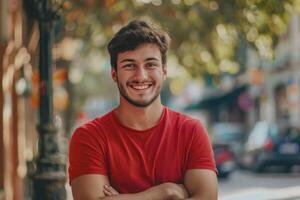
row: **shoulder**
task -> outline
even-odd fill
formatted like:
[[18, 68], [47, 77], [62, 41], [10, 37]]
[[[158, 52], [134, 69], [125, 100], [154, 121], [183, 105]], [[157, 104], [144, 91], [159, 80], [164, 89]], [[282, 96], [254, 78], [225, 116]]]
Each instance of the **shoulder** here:
[[106, 131], [105, 131], [109, 125], [106, 125], [110, 123], [110, 119], [112, 111], [110, 111], [104, 115], [96, 118], [76, 128], [72, 135], [71, 141], [76, 140], [86, 140], [103, 138]]
[[174, 125], [180, 127], [182, 127], [190, 129], [203, 129], [203, 125], [201, 121], [198, 119], [193, 118], [190, 116], [181, 112], [175, 111], [171, 109], [167, 108], [168, 112], [168, 117], [170, 122]]
[[190, 116], [186, 114], [169, 109], [168, 110], [168, 122], [170, 129], [171, 130], [175, 131], [180, 136], [183, 141], [190, 142], [196, 138], [204, 138], [208, 137], [208, 134], [206, 129], [202, 122], [198, 119], [193, 118]]

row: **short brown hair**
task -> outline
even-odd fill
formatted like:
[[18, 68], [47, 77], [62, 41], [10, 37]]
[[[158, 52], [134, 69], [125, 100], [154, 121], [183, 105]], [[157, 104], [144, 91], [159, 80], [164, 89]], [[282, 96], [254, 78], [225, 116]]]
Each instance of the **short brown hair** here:
[[111, 66], [116, 69], [117, 67], [117, 62], [118, 54], [127, 51], [136, 49], [140, 45], [149, 43], [154, 44], [158, 46], [160, 50], [162, 59], [162, 65], [166, 64], [167, 60], [167, 51], [170, 43], [170, 39], [169, 35], [165, 32], [148, 24], [147, 22], [139, 20], [135, 20], [130, 22], [130, 23], [119, 30], [108, 44], [108, 49], [110, 56], [111, 62]]

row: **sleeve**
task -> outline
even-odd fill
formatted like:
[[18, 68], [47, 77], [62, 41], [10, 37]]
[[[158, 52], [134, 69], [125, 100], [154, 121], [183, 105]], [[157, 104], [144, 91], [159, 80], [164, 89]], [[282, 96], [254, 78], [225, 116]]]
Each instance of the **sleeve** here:
[[98, 174], [107, 175], [107, 170], [105, 160], [104, 141], [100, 138], [95, 134], [89, 133], [86, 128], [79, 127], [81, 128], [76, 129], [71, 139], [69, 147], [69, 170], [68, 168], [69, 176], [69, 183], [75, 178], [82, 175], [91, 174]]
[[187, 169], [209, 169], [215, 171], [217, 174], [216, 163], [215, 165], [214, 154], [212, 148], [212, 147], [208, 134], [206, 130], [201, 123], [197, 121], [197, 122], [194, 126], [191, 142], [188, 153]]

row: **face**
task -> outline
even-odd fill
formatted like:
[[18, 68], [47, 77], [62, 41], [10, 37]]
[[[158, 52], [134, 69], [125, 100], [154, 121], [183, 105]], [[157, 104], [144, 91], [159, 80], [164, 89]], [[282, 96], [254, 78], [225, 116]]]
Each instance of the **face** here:
[[147, 107], [152, 103], [159, 98], [163, 83], [166, 77], [166, 67], [162, 65], [161, 53], [158, 47], [154, 44], [145, 44], [140, 46], [134, 50], [124, 52], [118, 54], [117, 65], [117, 70], [112, 69], [112, 76], [113, 80], [117, 83], [121, 97], [121, 103], [123, 99], [124, 100], [133, 105], [139, 107]]

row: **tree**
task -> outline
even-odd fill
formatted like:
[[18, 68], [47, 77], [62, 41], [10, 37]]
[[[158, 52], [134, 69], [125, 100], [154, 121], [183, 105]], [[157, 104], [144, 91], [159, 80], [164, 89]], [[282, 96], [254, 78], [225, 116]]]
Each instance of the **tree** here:
[[293, 8], [297, 6], [299, 1], [287, 0], [247, 0], [243, 1], [237, 0], [216, 1], [210, 0], [173, 0], [169, 1], [155, 0], [97, 0], [88, 0], [84, 1], [76, 0], [73, 3], [73, 8], [65, 15], [65, 35], [82, 38], [85, 41], [84, 52], [89, 52], [94, 49], [100, 50], [104, 53], [108, 41], [119, 28], [130, 20], [136, 18], [149, 18], [168, 30], [172, 38], [171, 53], [178, 57], [178, 61], [182, 66], [186, 68], [192, 77], [196, 77], [206, 75], [218, 77], [223, 73], [236, 74], [243, 71], [244, 53], [245, 47], [250, 46], [254, 47], [262, 58], [267, 59], [273, 59], [273, 50], [280, 36], [286, 31], [289, 15]]

